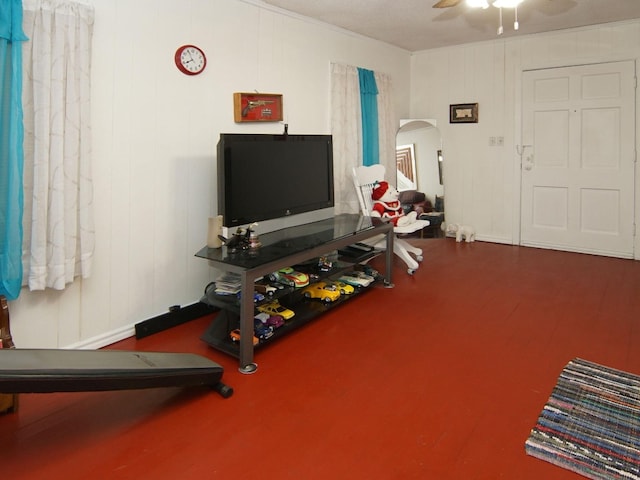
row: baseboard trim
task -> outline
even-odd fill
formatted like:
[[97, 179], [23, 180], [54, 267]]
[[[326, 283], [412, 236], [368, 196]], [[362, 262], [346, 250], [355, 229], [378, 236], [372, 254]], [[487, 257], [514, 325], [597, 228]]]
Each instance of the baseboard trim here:
[[215, 307], [210, 306], [201, 302], [196, 303], [186, 306], [156, 317], [151, 318], [136, 324], [130, 324], [94, 337], [62, 347], [65, 349], [100, 349], [134, 336], [138, 339], [148, 336], [217, 311]]
[[66, 349], [99, 349], [104, 347], [133, 336], [135, 332], [134, 325], [128, 325], [97, 336], [63, 347]]
[[218, 311], [216, 308], [201, 302], [197, 302], [190, 305], [173, 309], [169, 312], [143, 321], [135, 325], [135, 333], [136, 339], [140, 339], [198, 318], [212, 313]]

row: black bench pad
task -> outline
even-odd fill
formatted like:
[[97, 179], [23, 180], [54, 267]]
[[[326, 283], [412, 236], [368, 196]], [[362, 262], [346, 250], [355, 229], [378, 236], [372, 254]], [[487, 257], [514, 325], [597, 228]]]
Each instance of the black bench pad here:
[[[104, 350], [17, 349], [0, 349], [0, 393], [37, 393], [134, 389], [180, 386], [191, 386], [204, 385], [213, 387], [225, 397], [231, 395], [232, 390], [221, 383], [223, 368], [216, 363], [197, 354]], [[225, 394], [220, 391], [223, 387], [227, 389]]]

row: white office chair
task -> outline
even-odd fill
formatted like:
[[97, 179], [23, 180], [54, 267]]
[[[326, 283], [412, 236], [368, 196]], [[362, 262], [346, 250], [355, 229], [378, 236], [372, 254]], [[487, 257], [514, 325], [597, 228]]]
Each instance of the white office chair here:
[[[378, 164], [371, 166], [366, 166], [354, 167], [353, 172], [353, 179], [357, 194], [362, 214], [366, 216], [371, 216], [372, 209], [373, 205], [372, 192], [377, 182], [383, 181], [385, 177], [385, 166]], [[394, 241], [394, 254], [401, 258], [406, 264], [408, 273], [412, 274], [417, 270], [419, 266], [418, 262], [423, 260], [421, 249], [413, 246], [404, 240], [396, 238]], [[427, 220], [417, 220], [413, 223], [405, 226], [397, 226], [393, 229], [396, 234], [406, 234], [413, 233], [422, 229], [431, 223]], [[382, 241], [375, 244], [376, 248], [382, 248], [386, 243]], [[414, 260], [411, 254], [415, 256]]]

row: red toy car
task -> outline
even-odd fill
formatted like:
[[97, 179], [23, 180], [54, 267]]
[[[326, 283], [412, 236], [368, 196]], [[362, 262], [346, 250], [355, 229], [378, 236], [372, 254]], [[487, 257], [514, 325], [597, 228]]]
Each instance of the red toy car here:
[[[239, 329], [235, 329], [230, 332], [230, 337], [233, 342], [236, 343], [240, 341], [240, 331]], [[258, 344], [259, 343], [259, 339], [257, 337], [253, 336], [253, 344], [254, 346]]]
[[271, 315], [267, 313], [262, 312], [257, 314], [254, 318], [259, 321], [268, 326], [272, 326], [274, 328], [278, 328], [282, 326], [285, 322], [282, 316], [278, 315]]

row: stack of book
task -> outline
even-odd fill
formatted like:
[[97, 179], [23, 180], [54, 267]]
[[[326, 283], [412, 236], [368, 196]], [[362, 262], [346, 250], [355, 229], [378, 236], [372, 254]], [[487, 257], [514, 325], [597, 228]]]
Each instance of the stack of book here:
[[240, 275], [235, 273], [227, 272], [215, 282], [215, 293], [219, 295], [236, 295], [241, 289], [241, 280]]

